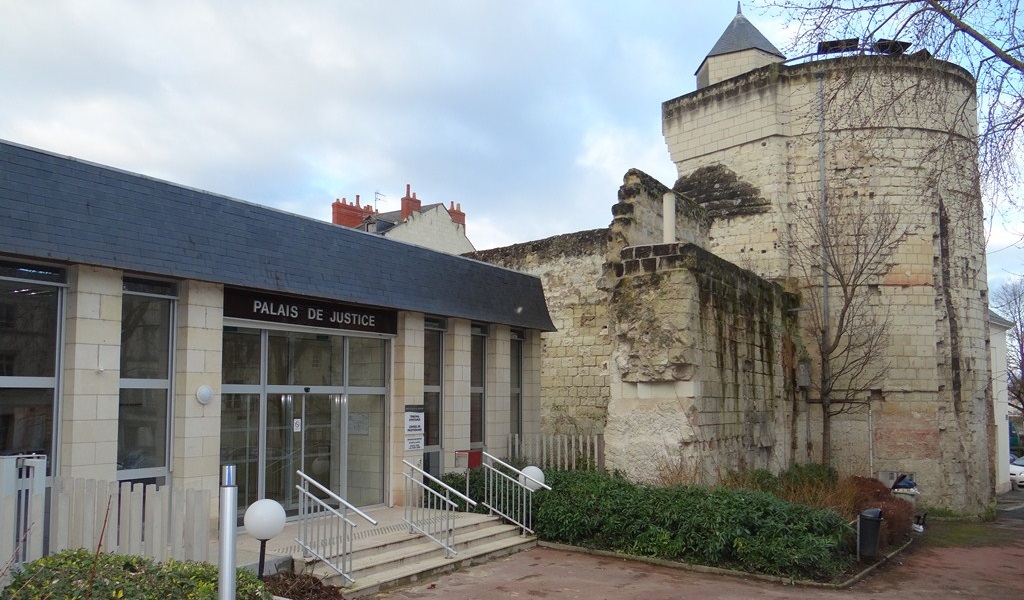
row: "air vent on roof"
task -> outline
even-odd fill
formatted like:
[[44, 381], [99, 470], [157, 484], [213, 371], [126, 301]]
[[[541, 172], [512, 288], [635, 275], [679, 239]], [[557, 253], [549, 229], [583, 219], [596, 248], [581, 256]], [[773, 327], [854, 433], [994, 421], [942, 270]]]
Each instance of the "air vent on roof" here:
[[880, 39], [873, 43], [871, 47], [873, 51], [885, 54], [898, 55], [902, 55], [911, 45], [911, 43], [897, 40]]
[[856, 50], [859, 45], [859, 38], [850, 38], [848, 39], [823, 41], [819, 42], [817, 52], [819, 54], [835, 53]]

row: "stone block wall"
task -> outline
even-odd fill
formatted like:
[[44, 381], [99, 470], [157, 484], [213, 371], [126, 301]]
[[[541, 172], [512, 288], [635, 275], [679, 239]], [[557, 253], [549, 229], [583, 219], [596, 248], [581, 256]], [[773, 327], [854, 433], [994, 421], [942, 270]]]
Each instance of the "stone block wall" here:
[[[802, 264], [794, 248], [814, 244], [809, 226], [823, 203], [894, 207], [909, 234], [872, 282], [876, 310], [890, 319], [889, 338], [882, 361], [889, 367], [885, 378], [873, 393], [871, 420], [866, 413], [838, 417], [833, 426], [832, 454], [841, 474], [870, 475], [881, 470], [914, 470], [923, 489], [931, 490], [929, 501], [965, 512], [981, 512], [990, 500], [993, 409], [988, 369], [986, 324], [987, 304], [982, 213], [973, 135], [976, 129], [974, 83], [967, 72], [950, 63], [910, 56], [866, 56], [762, 67], [663, 104], [663, 131], [681, 178], [676, 187], [702, 169], [723, 166], [762, 192], [769, 209], [762, 213], [715, 214], [708, 249], [767, 278], [802, 287], [806, 295], [816, 293], [811, 265]], [[812, 406], [812, 429], [820, 436], [820, 406]], [[820, 446], [811, 455], [820, 459]]]
[[[611, 350], [608, 326], [606, 293], [598, 287], [608, 243], [608, 230], [601, 229], [563, 235], [523, 244], [472, 253], [470, 257], [534, 275], [541, 278], [549, 311], [556, 331], [541, 334], [540, 378], [542, 394], [541, 430], [546, 433], [592, 433], [601, 431], [604, 425], [608, 397], [607, 362]], [[538, 357], [524, 357], [534, 364]], [[524, 414], [524, 420], [537, 416]]]
[[712, 483], [727, 471], [749, 468], [785, 469], [791, 461], [794, 347], [785, 341], [795, 323], [786, 316], [797, 301], [778, 287], [693, 245], [676, 243], [635, 246], [622, 251], [622, 273], [610, 296], [615, 341], [610, 368], [611, 397], [605, 434], [607, 464], [634, 479], [654, 483], [672, 483], [670, 477], [682, 473]]
[[[613, 342], [609, 334], [608, 287], [619, 275], [621, 250], [631, 246], [661, 243], [663, 236], [663, 196], [672, 190], [640, 170], [632, 169], [626, 173], [612, 211], [613, 219], [608, 229], [585, 231], [507, 247], [477, 252], [468, 256], [538, 276], [542, 280], [549, 312], [557, 331], [542, 334], [541, 378], [542, 398], [542, 430], [548, 433], [594, 433], [604, 429], [609, 396], [608, 364]], [[705, 246], [711, 223], [706, 211], [683, 195], [676, 193], [676, 239]]]
[[739, 52], [732, 52], [727, 54], [708, 57], [697, 72], [697, 87], [702, 88], [770, 64], [782, 61], [782, 58], [759, 49], [752, 48]]

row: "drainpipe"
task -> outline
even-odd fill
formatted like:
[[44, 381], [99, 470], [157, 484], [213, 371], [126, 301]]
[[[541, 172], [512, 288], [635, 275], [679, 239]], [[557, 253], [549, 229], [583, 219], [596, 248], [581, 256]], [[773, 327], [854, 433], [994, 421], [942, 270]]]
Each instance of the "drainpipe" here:
[[[819, 150], [820, 230], [822, 285], [822, 341], [821, 348], [826, 351], [830, 345], [829, 308], [828, 251], [829, 235], [827, 221], [827, 193], [825, 159], [825, 122], [823, 89], [824, 73], [820, 72], [816, 74], [818, 82], [819, 136]], [[820, 380], [822, 384], [822, 393], [825, 385], [830, 385], [831, 369], [830, 359], [823, 355], [821, 359], [821, 369]], [[824, 398], [820, 398], [823, 414], [823, 427], [826, 426], [827, 417], [824, 413], [830, 409], [824, 402]], [[832, 449], [822, 447], [823, 456]]]

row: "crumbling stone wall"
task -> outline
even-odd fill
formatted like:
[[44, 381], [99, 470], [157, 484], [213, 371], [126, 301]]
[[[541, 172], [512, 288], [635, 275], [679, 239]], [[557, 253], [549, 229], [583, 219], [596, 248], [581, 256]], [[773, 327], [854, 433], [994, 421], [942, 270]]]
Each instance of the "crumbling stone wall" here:
[[607, 465], [637, 480], [658, 483], [681, 472], [712, 483], [724, 472], [746, 468], [784, 469], [790, 462], [794, 351], [788, 332], [795, 326], [789, 311], [797, 302], [780, 288], [694, 245], [677, 243], [634, 246], [622, 250], [620, 276], [611, 291], [610, 303], [614, 340], [609, 373], [612, 392], [605, 432]]

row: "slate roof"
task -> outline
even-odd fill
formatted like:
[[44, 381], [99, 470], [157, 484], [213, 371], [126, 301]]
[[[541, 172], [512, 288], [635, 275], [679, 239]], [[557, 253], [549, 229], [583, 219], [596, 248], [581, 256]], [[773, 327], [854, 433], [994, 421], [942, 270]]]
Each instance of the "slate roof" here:
[[[380, 213], [375, 213], [368, 217], [368, 222], [375, 224], [372, 232], [383, 234], [403, 222], [401, 217], [402, 211], [399, 210]], [[442, 203], [434, 203], [422, 206], [418, 212], [423, 213], [435, 208], [440, 207], [444, 208]]]
[[741, 13], [739, 3], [737, 3], [737, 14], [727, 27], [725, 31], [705, 58], [701, 65], [710, 57], [732, 53], [750, 49], [757, 49], [785, 59], [784, 55], [748, 20]]
[[138, 273], [207, 281], [228, 285], [550, 331], [554, 331], [539, 278], [496, 266], [416, 246], [333, 224], [0, 140], [0, 254], [33, 259], [109, 267]]
[[1014, 326], [1013, 322], [1005, 318], [1001, 315], [990, 309], [988, 311], [989, 323], [1008, 330]]

